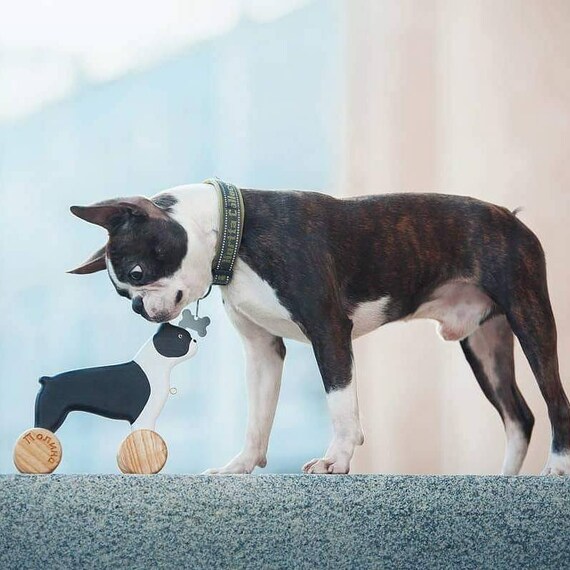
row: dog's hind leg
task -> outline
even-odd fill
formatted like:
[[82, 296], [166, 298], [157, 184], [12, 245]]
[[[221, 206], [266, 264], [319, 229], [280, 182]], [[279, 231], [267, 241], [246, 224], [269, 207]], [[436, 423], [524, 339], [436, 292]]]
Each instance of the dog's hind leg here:
[[473, 333], [461, 342], [462, 349], [484, 394], [497, 410], [504, 424], [507, 441], [501, 473], [505, 475], [516, 475], [520, 470], [527, 451], [534, 423], [534, 417], [518, 388], [515, 380], [514, 359], [513, 350], [514, 346], [512, 330], [505, 316], [499, 315], [485, 322]]
[[325, 329], [314, 331], [310, 334], [316, 359], [321, 373], [327, 397], [327, 402], [333, 426], [333, 438], [323, 458], [310, 460], [303, 467], [304, 473], [349, 473], [350, 463], [356, 446], [361, 445], [364, 439], [359, 417], [356, 383], [354, 376], [351, 339], [352, 324], [350, 320], [340, 317], [336, 319], [332, 316]]
[[[563, 474], [570, 475], [570, 406], [560, 379], [557, 349], [557, 331], [548, 292], [545, 257], [538, 238], [522, 223], [518, 222], [509, 228], [510, 235], [508, 251], [494, 250], [496, 257], [490, 266], [492, 270], [484, 269], [481, 276], [481, 283], [505, 314], [513, 332], [518, 339], [531, 368], [546, 403], [552, 430], [552, 441], [550, 455], [542, 474]], [[499, 263], [502, 263], [502, 271], [499, 271]]]
[[547, 406], [552, 429], [552, 441], [550, 455], [542, 474], [570, 475], [570, 406], [560, 379], [557, 349], [557, 332], [547, 290], [544, 264], [541, 266], [536, 267], [523, 287], [516, 287], [513, 300], [508, 311], [508, 317], [512, 328], [519, 341], [536, 379]]

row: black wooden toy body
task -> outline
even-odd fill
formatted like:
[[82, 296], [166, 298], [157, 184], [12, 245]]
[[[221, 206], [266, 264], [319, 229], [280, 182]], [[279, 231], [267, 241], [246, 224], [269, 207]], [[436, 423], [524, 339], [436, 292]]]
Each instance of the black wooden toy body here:
[[74, 411], [89, 412], [109, 418], [127, 420], [132, 424], [143, 410], [150, 396], [150, 386], [146, 375], [137, 363], [133, 361], [121, 364], [76, 370], [62, 373], [52, 377], [40, 377], [41, 388], [36, 398], [35, 417], [35, 426], [47, 429], [55, 433], [63, 423], [69, 412]]

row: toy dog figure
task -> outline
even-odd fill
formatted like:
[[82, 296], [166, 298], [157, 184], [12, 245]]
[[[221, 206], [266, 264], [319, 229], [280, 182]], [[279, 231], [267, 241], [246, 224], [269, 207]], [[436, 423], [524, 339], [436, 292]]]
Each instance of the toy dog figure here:
[[118, 456], [119, 466], [124, 473], [157, 473], [166, 462], [167, 452], [166, 445], [160, 436], [154, 432], [156, 421], [164, 406], [170, 389], [170, 375], [173, 367], [195, 355], [197, 351], [197, 343], [184, 328], [163, 323], [152, 338], [144, 344], [132, 361], [121, 364], [76, 370], [49, 377], [45, 376], [39, 379], [41, 387], [36, 399], [35, 414], [35, 428], [24, 433], [18, 440], [14, 453], [14, 461], [19, 471], [26, 473], [51, 473], [62, 459], [61, 445], [55, 434], [71, 411], [84, 411], [115, 419], [122, 419], [131, 422], [132, 434], [122, 443]]
[[249, 473], [257, 466], [265, 466], [268, 441], [277, 402], [285, 350], [283, 337], [311, 343], [326, 390], [334, 436], [324, 456], [303, 466], [307, 473], [348, 473], [355, 446], [363, 443], [353, 371], [351, 340], [389, 322], [427, 317], [438, 321], [443, 339], [459, 342], [484, 393], [502, 417], [508, 439], [502, 473], [518, 474], [527, 451], [534, 419], [514, 380], [513, 333], [518, 338], [547, 404], [552, 430], [552, 449], [543, 473], [570, 474], [570, 407], [559, 377], [555, 323], [548, 294], [544, 253], [537, 237], [508, 209], [467, 197], [432, 194], [396, 194], [339, 199], [313, 192], [246, 190], [216, 180], [201, 184], [177, 187], [149, 199], [139, 197], [113, 200], [71, 209], [76, 216], [107, 229], [109, 242], [73, 272], [85, 274], [106, 269], [118, 293], [131, 300], [134, 311], [154, 322], [174, 319], [187, 304], [201, 297], [212, 283], [222, 285], [223, 304], [244, 342], [250, 395], [249, 419], [244, 450], [224, 467], [210, 473]]
[[185, 329], [164, 322], [157, 332], [140, 350], [132, 361], [121, 364], [83, 369], [62, 373], [52, 377], [43, 377], [39, 380], [42, 385], [36, 400], [35, 417], [35, 427], [43, 428], [55, 433], [71, 411], [85, 411], [113, 419], [121, 419], [129, 421], [133, 429], [155, 429], [156, 421], [168, 397], [170, 386], [170, 374], [173, 367], [195, 355], [197, 348], [196, 342]]

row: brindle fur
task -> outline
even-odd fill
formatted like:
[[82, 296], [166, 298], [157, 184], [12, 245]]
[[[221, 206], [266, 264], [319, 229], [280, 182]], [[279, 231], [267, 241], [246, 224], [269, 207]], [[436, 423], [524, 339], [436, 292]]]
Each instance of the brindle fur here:
[[[467, 282], [478, 286], [495, 304], [483, 321], [504, 313], [509, 327], [518, 338], [545, 399], [553, 429], [553, 452], [570, 450], [570, 408], [559, 377], [555, 323], [547, 290], [545, 257], [538, 238], [508, 209], [467, 197], [432, 194], [392, 194], [341, 200], [317, 193], [243, 190], [246, 218], [240, 257], [269, 283], [313, 346], [326, 391], [343, 388], [351, 379], [351, 315], [358, 304], [388, 296], [392, 299], [386, 310], [389, 321], [399, 320], [414, 313], [441, 284], [454, 281]], [[532, 415], [516, 386], [512, 366], [512, 342], [506, 337], [506, 346], [497, 353], [497, 365], [505, 384], [504, 390], [492, 394], [477, 364], [477, 356], [469, 348], [469, 338], [463, 342], [463, 348], [479, 382], [489, 398], [501, 413], [510, 415], [530, 437]]]

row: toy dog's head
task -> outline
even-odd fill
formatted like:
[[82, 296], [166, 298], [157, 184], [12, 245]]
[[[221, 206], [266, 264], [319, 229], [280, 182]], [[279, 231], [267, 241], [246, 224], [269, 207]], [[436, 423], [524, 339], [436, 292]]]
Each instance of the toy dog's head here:
[[197, 350], [197, 344], [188, 331], [180, 327], [172, 325], [168, 323], [163, 323], [153, 337], [152, 340], [154, 347], [159, 354], [170, 359], [187, 360], [196, 354]]
[[177, 199], [169, 194], [163, 194], [152, 200], [143, 197], [121, 198], [106, 201], [87, 206], [71, 206], [72, 213], [89, 222], [105, 228], [108, 233], [108, 243], [84, 263], [69, 273], [87, 274], [107, 269], [111, 280], [119, 294], [131, 300], [133, 310], [152, 322], [165, 322], [175, 319], [186, 305], [200, 297], [211, 282], [211, 266], [216, 236], [207, 234], [200, 225], [190, 220], [183, 226], [175, 214]]

